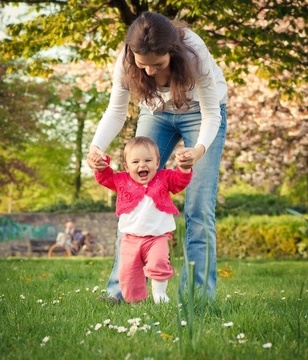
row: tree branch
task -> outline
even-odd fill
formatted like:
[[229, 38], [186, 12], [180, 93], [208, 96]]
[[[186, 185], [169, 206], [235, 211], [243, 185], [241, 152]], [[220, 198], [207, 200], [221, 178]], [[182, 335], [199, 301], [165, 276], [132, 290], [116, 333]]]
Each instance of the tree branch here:
[[129, 26], [133, 21], [136, 17], [136, 14], [133, 13], [125, 0], [110, 0], [105, 4], [113, 8], [117, 8], [119, 11], [121, 16], [121, 20], [127, 25]]

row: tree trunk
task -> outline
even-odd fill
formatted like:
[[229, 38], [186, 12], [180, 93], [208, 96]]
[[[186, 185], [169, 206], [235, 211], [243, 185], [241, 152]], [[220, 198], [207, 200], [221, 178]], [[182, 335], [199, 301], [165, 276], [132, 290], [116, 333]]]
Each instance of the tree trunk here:
[[75, 187], [73, 195], [73, 201], [77, 200], [78, 199], [80, 195], [81, 183], [82, 183], [81, 178], [81, 170], [83, 153], [82, 151], [83, 139], [83, 135], [85, 123], [84, 114], [81, 112], [77, 114], [77, 124], [76, 145], [76, 153], [75, 166], [74, 183]]

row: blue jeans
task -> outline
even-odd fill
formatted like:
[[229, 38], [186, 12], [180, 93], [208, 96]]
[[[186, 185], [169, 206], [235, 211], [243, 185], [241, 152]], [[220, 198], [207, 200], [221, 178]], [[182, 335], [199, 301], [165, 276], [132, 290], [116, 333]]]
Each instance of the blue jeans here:
[[[186, 229], [185, 244], [188, 260], [195, 262], [195, 284], [203, 287], [205, 272], [207, 239], [209, 243], [209, 273], [206, 288], [209, 297], [214, 297], [216, 290], [216, 229], [215, 212], [218, 184], [220, 161], [225, 141], [227, 125], [227, 114], [226, 105], [222, 103], [221, 108], [222, 121], [217, 136], [202, 158], [197, 161], [193, 168], [194, 172], [192, 181], [187, 188], [184, 208]], [[178, 143], [182, 138], [186, 147], [194, 147], [198, 137], [201, 120], [201, 113], [183, 114], [173, 114], [161, 112], [153, 114], [143, 108], [140, 113], [135, 136], [147, 136], [153, 139], [159, 147], [161, 158], [160, 168], [163, 168]], [[119, 260], [119, 245], [121, 234], [118, 234], [114, 266], [107, 285], [107, 291], [109, 295], [122, 299], [118, 280]], [[186, 284], [186, 274], [185, 267], [183, 267], [182, 285]]]

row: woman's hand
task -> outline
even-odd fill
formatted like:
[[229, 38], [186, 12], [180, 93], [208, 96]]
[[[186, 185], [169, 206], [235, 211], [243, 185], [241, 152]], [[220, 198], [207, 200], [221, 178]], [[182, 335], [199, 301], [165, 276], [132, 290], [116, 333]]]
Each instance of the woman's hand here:
[[92, 145], [87, 156], [87, 162], [90, 168], [97, 171], [102, 171], [109, 165], [110, 161], [110, 157], [106, 154], [96, 146]]
[[178, 165], [180, 167], [184, 169], [190, 169], [202, 156], [205, 152], [205, 149], [203, 145], [199, 144], [195, 146], [197, 147], [191, 148], [184, 148], [180, 150], [175, 154], [175, 158]]

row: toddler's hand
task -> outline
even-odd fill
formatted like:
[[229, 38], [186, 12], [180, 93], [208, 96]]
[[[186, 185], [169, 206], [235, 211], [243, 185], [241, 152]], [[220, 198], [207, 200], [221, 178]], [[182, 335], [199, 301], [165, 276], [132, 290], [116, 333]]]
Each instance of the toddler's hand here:
[[97, 147], [95, 146], [91, 146], [89, 152], [87, 156], [87, 162], [90, 168], [97, 171], [103, 171], [110, 163], [110, 157]]
[[180, 150], [175, 154], [175, 158], [177, 163], [180, 168], [185, 169], [190, 169], [203, 154], [204, 154], [205, 150], [203, 145], [197, 145], [196, 147], [192, 148], [184, 148]]

